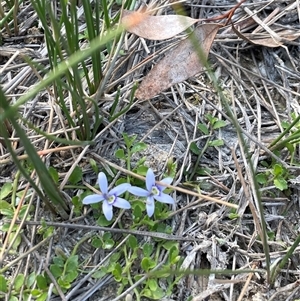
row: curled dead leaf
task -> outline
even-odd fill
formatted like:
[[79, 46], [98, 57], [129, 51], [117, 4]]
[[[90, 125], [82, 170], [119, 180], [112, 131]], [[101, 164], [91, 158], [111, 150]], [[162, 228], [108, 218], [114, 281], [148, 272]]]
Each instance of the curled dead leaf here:
[[269, 29], [269, 31], [264, 33], [241, 33], [232, 23], [231, 27], [238, 37], [252, 44], [257, 45], [269, 47], [279, 47], [283, 45], [293, 41], [299, 38], [300, 36], [300, 32], [299, 30], [287, 29], [278, 28]]
[[189, 17], [178, 15], [171, 15], [151, 16], [146, 12], [130, 11], [124, 10], [122, 17], [122, 23], [129, 32], [150, 40], [160, 40], [167, 39], [173, 37], [199, 21], [199, 19], [194, 19]]
[[[179, 44], [175, 49], [171, 50], [169, 54], [160, 61], [158, 62], [144, 79], [134, 95], [139, 99], [149, 99], [173, 85], [183, 81], [196, 74], [201, 72], [204, 68], [201, 62], [199, 54], [195, 48], [191, 38], [187, 38], [179, 43]], [[194, 32], [194, 38], [198, 43], [202, 50], [205, 59], [207, 59], [211, 46], [216, 34], [221, 26], [220, 24], [204, 24], [197, 27]]]
[[[267, 34], [241, 34], [240, 32], [239, 36], [244, 39], [253, 44], [258, 45], [275, 48], [273, 47], [279, 47], [290, 42], [295, 40], [300, 37], [300, 31], [290, 30], [292, 29], [287, 29], [275, 33], [280, 37], [280, 40], [277, 40]], [[263, 35], [264, 37], [261, 36]]]

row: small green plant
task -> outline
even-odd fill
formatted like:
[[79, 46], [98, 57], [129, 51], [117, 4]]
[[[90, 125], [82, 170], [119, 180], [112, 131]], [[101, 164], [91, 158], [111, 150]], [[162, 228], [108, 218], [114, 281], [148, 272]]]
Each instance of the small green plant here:
[[[117, 252], [110, 257], [109, 261], [93, 274], [92, 278], [100, 279], [110, 273], [119, 284], [117, 295], [120, 295], [128, 285], [133, 285], [133, 283], [143, 278], [146, 273], [150, 273], [156, 269], [160, 265], [161, 261], [160, 260], [161, 252], [168, 252], [167, 259], [161, 268], [167, 272], [156, 277], [154, 273], [150, 279], [146, 278], [139, 288], [134, 290], [136, 300], [141, 300], [141, 297], [146, 297], [155, 300], [160, 300], [164, 297], [170, 296], [172, 292], [172, 289], [179, 280], [166, 271], [180, 267], [182, 259], [179, 255], [178, 242], [168, 241], [161, 241], [157, 240], [155, 244], [145, 243], [141, 245], [135, 236], [130, 235], [127, 240], [125, 245]], [[122, 258], [126, 259], [124, 265], [120, 265], [120, 259]], [[131, 277], [134, 270], [135, 277]], [[161, 283], [164, 283], [162, 288]]]
[[[25, 203], [25, 202], [32, 191], [31, 190], [27, 191], [22, 190], [17, 192], [15, 191], [13, 183], [6, 182], [2, 187], [0, 191], [0, 212], [4, 217], [3, 219], [4, 223], [0, 226], [0, 230], [3, 232], [8, 233], [11, 226], [11, 221], [16, 215], [20, 219], [30, 219], [30, 215], [28, 215], [28, 212], [32, 211], [30, 205]], [[11, 230], [8, 237], [8, 244], [12, 243], [12, 250], [16, 250], [21, 242], [21, 235], [19, 231], [19, 225], [14, 225]], [[18, 204], [23, 199], [25, 200], [20, 208], [18, 208]], [[11, 195], [11, 200], [9, 203], [7, 200]], [[5, 220], [9, 220], [6, 224]], [[24, 196], [25, 192], [27, 194]]]
[[291, 115], [292, 122], [282, 122], [282, 126], [284, 130], [270, 145], [269, 148], [272, 151], [276, 151], [281, 150], [285, 148], [289, 151], [290, 155], [290, 164], [299, 164], [299, 162], [294, 162], [296, 146], [300, 144], [300, 116], [296, 112], [292, 112]]
[[57, 281], [58, 285], [59, 285], [63, 292], [65, 292], [69, 289], [70, 289], [72, 283], [78, 276], [79, 263], [78, 262], [78, 255], [72, 254], [73, 255], [66, 257], [61, 251], [60, 254], [53, 258], [53, 264], [50, 265], [50, 270], [53, 275]]
[[[10, 288], [10, 296], [9, 301], [16, 301], [20, 300], [24, 301], [29, 300], [33, 297], [37, 301], [43, 301], [47, 300], [48, 294], [48, 285], [46, 277], [42, 275], [38, 275], [34, 272], [30, 273], [32, 274], [26, 275], [22, 274], [18, 274], [15, 278], [12, 278], [8, 280], [2, 275], [0, 275], [0, 298], [4, 297], [8, 292]], [[19, 298], [22, 290], [22, 299]]]
[[276, 163], [272, 165], [263, 173], [258, 173], [256, 176], [257, 182], [265, 186], [270, 185], [268, 184], [272, 183], [276, 186], [275, 187], [282, 191], [288, 189], [287, 180], [290, 179], [290, 175], [287, 169], [286, 169], [281, 165], [277, 163]]
[[197, 145], [195, 141], [190, 144], [190, 148], [191, 152], [198, 156], [196, 163], [194, 165], [193, 171], [190, 173], [189, 178], [191, 180], [193, 179], [195, 174], [201, 172], [201, 170], [198, 165], [199, 165], [200, 160], [203, 155], [207, 150], [210, 147], [219, 147], [224, 145], [224, 141], [221, 139], [213, 139], [213, 135], [214, 131], [215, 131], [225, 126], [226, 126], [226, 122], [213, 116], [210, 114], [206, 114], [205, 117], [207, 121], [207, 124], [203, 123], [199, 123], [197, 127], [199, 131], [203, 133], [206, 137], [204, 138], [207, 138], [204, 146], [201, 150]]
[[[153, 171], [144, 164], [145, 160], [143, 157], [132, 167], [132, 155], [147, 149], [147, 144], [136, 141], [136, 136], [130, 136], [123, 134], [125, 145], [125, 149], [119, 149], [116, 153], [116, 157], [121, 160], [125, 161], [128, 170], [132, 169], [140, 175], [147, 176], [145, 181], [134, 179], [129, 176], [126, 179], [122, 178], [116, 182], [116, 186], [109, 190], [107, 178], [104, 172], [100, 172], [98, 176], [98, 182], [101, 192], [100, 194], [85, 195], [83, 199], [83, 204], [94, 204], [100, 202], [102, 203], [102, 211], [105, 217], [100, 216], [97, 221], [97, 225], [106, 226], [110, 225], [113, 217], [113, 207], [115, 207], [132, 210], [132, 222], [130, 229], [134, 230], [138, 229], [141, 225], [148, 227], [149, 231], [170, 234], [172, 233], [172, 228], [162, 221], [169, 217], [169, 212], [167, 204], [174, 204], [173, 198], [167, 194], [171, 191], [164, 186], [160, 185], [155, 182], [155, 177]], [[119, 284], [118, 295], [122, 293], [127, 287], [142, 278], [145, 274], [153, 271], [159, 264], [162, 249], [168, 252], [168, 258], [162, 268], [169, 270], [173, 268], [178, 268], [180, 259], [177, 242], [166, 241], [162, 239], [154, 239], [154, 244], [145, 243], [142, 246], [134, 235], [130, 235], [124, 246], [117, 252], [111, 256], [109, 261], [93, 274], [93, 278], [100, 278], [110, 273]], [[175, 284], [179, 279], [167, 273], [158, 277], [145, 278], [140, 287], [134, 290], [136, 296], [136, 300], [140, 300], [145, 297], [157, 300], [170, 295]], [[117, 243], [110, 234], [107, 233], [102, 236], [97, 235], [92, 237], [92, 246], [96, 248], [100, 248], [108, 250], [114, 247], [118, 247]], [[172, 181], [171, 175], [175, 176], [176, 170], [176, 164], [170, 159], [167, 163], [166, 177], [159, 182], [169, 185]], [[162, 287], [160, 283], [164, 278], [167, 291]], [[125, 259], [124, 266], [120, 262], [121, 257]], [[135, 276], [131, 278], [132, 270], [135, 270]], [[134, 182], [135, 186], [129, 184]], [[124, 194], [124, 198], [119, 197]], [[145, 215], [145, 206], [147, 213]]]
[[[128, 170], [131, 170], [131, 162], [132, 156], [136, 153], [144, 151], [147, 147], [147, 145], [143, 142], [137, 142], [136, 140], [137, 136], [136, 135], [128, 136], [128, 134], [127, 133], [123, 133], [123, 137], [125, 144], [126, 148], [125, 149], [121, 148], [116, 151], [115, 155], [117, 159], [123, 160], [126, 162], [126, 166]], [[137, 163], [134, 169], [136, 171], [144, 172], [144, 176], [145, 175], [147, 167], [146, 168], [143, 164], [146, 159], [147, 158], [141, 158]]]

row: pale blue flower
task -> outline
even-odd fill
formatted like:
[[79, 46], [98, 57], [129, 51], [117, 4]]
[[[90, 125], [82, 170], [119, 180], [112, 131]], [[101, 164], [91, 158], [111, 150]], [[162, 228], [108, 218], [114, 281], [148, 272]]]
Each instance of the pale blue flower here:
[[[154, 200], [156, 200], [162, 203], [174, 204], [174, 201], [172, 197], [162, 192], [167, 188], [165, 186], [159, 185], [155, 183], [155, 177], [153, 172], [152, 169], [148, 169], [146, 176], [146, 186], [147, 190], [134, 186], [128, 187], [128, 191], [134, 195], [142, 197], [146, 197], [146, 208], [148, 216], [150, 217], [152, 216], [154, 212], [155, 206]], [[166, 178], [162, 180], [159, 182], [170, 185], [173, 179], [171, 178]]]
[[113, 216], [113, 206], [118, 208], [127, 209], [131, 208], [130, 202], [118, 196], [121, 195], [132, 185], [125, 183], [121, 184], [108, 191], [108, 183], [106, 175], [101, 171], [98, 176], [98, 181], [100, 189], [102, 194], [95, 194], [87, 196], [82, 200], [83, 204], [92, 204], [97, 203], [103, 201], [102, 205], [102, 209], [105, 216], [107, 220], [111, 220]]

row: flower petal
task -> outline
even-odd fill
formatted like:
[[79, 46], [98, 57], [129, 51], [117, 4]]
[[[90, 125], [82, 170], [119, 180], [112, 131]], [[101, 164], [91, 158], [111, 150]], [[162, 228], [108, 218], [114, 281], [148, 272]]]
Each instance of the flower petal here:
[[124, 209], [130, 209], [131, 207], [130, 203], [126, 200], [122, 198], [118, 197], [113, 204], [113, 206]]
[[113, 215], [113, 209], [112, 205], [111, 205], [105, 200], [102, 205], [102, 209], [105, 216], [108, 221], [110, 221], [112, 219]]
[[155, 207], [155, 203], [153, 197], [148, 197], [146, 203], [147, 216], [148, 215], [150, 218], [154, 213]]
[[87, 204], [92, 204], [100, 202], [104, 200], [103, 196], [98, 194], [94, 194], [92, 195], [87, 196], [83, 199], [82, 203], [86, 205]]
[[122, 183], [124, 184], [121, 184], [115, 187], [109, 191], [109, 195], [114, 195], [118, 196], [122, 194], [126, 191], [127, 191], [130, 186], [131, 188], [131, 184], [127, 183]]
[[[162, 183], [169, 185], [172, 183], [173, 179], [169, 177], [170, 178], [166, 178], [160, 181]], [[157, 188], [158, 186], [160, 191], [164, 191], [167, 187], [162, 185], [157, 185]]]
[[154, 186], [155, 184], [155, 176], [152, 169], [150, 168], [149, 168], [146, 175], [146, 187], [149, 192], [151, 191], [153, 185]]
[[175, 203], [173, 198], [170, 196], [164, 193], [160, 193], [162, 194], [158, 196], [159, 195], [155, 195], [154, 198], [158, 201], [162, 203], [174, 204]]
[[146, 190], [139, 187], [133, 186], [132, 186], [127, 190], [132, 194], [136, 196], [145, 197], [147, 197], [149, 194], [150, 193]]
[[101, 171], [98, 175], [98, 181], [100, 189], [103, 194], [107, 194], [108, 190], [108, 183], [106, 175], [102, 172]]

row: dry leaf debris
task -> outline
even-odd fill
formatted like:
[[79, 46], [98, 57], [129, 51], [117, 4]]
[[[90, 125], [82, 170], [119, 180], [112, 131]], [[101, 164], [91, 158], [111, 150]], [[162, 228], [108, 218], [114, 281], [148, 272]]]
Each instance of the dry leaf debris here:
[[[170, 51], [168, 55], [159, 62], [154, 67], [144, 79], [136, 93], [136, 97], [139, 99], [148, 99], [152, 98], [162, 91], [163, 91], [175, 84], [183, 81], [201, 72], [204, 68], [205, 62], [201, 62], [201, 60], [206, 60], [212, 43], [217, 32], [220, 27], [220, 24], [204, 24], [197, 27], [192, 35], [188, 38], [180, 42], [180, 44]], [[199, 56], [199, 50], [195, 46], [197, 43], [202, 53], [201, 59]]]
[[[141, 37], [152, 40], [162, 40], [171, 38], [182, 32], [200, 20], [188, 17], [179, 15], [170, 15], [152, 16], [147, 13], [148, 12], [130, 11], [124, 10], [122, 17], [122, 22], [127, 28], [128, 31]], [[131, 24], [130, 20], [137, 20], [134, 25], [129, 25]]]

